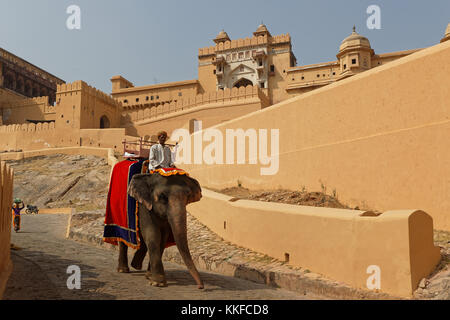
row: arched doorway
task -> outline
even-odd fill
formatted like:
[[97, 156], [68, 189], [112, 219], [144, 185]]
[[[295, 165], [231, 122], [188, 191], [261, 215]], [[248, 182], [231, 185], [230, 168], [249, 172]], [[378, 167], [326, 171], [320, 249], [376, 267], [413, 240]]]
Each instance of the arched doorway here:
[[16, 91], [23, 94], [24, 92], [24, 79], [21, 77], [19, 77], [16, 82]]
[[107, 116], [102, 116], [100, 119], [100, 129], [110, 128], [110, 121]]
[[252, 86], [253, 84], [250, 80], [243, 78], [241, 79], [235, 83], [233, 87], [239, 88], [242, 87]]
[[8, 89], [13, 90], [15, 89], [15, 81], [16, 83], [15, 75], [11, 72], [7, 72], [4, 76], [4, 87]]

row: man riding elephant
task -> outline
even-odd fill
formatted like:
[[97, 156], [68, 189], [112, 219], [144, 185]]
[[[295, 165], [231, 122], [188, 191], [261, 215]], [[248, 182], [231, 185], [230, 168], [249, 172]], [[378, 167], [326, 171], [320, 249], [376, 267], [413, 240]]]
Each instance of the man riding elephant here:
[[166, 132], [162, 131], [158, 133], [159, 143], [152, 146], [148, 161], [144, 159], [131, 159], [120, 162], [115, 165], [112, 172], [106, 210], [105, 220], [104, 241], [119, 246], [118, 272], [129, 273], [127, 252], [128, 246], [137, 250], [130, 266], [140, 271], [144, 259], [148, 252], [150, 260], [146, 276], [154, 286], [167, 286], [162, 261], [162, 255], [166, 247], [176, 245], [184, 262], [199, 288], [203, 289], [203, 283], [191, 257], [187, 241], [186, 206], [201, 199], [201, 188], [198, 182], [187, 174], [184, 170], [176, 168], [174, 164], [174, 156], [169, 147], [165, 143], [168, 137]]
[[170, 146], [164, 145], [168, 138], [168, 134], [164, 131], [159, 131], [157, 136], [159, 143], [152, 146], [150, 150], [149, 161], [149, 171], [161, 168], [166, 168], [175, 167], [174, 162], [175, 154], [171, 151]]

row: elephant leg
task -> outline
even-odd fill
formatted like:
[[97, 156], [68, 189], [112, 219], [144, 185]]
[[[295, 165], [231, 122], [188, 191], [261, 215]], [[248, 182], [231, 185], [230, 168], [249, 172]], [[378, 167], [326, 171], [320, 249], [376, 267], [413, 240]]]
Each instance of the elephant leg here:
[[132, 260], [131, 265], [134, 269], [138, 270], [142, 270], [142, 267], [143, 261], [146, 255], [148, 250], [146, 245], [141, 236], [140, 237], [141, 241], [140, 242], [140, 248], [136, 251]]
[[147, 273], [147, 278], [149, 278], [151, 285], [160, 287], [167, 285], [163, 266], [161, 258], [161, 231], [157, 225], [153, 225], [145, 231], [148, 231], [148, 236], [146, 240], [149, 256], [150, 261], [149, 265], [150, 269]]
[[128, 248], [124, 243], [120, 242], [119, 243], [119, 254], [118, 269], [117, 269], [119, 273], [129, 273], [130, 271], [128, 265]]
[[[163, 253], [165, 249], [166, 244], [169, 237], [170, 231], [171, 233], [170, 229], [163, 229], [161, 232], [161, 239], [159, 251], [159, 255], [161, 263], [161, 266], [163, 274], [165, 274], [164, 271], [162, 263], [162, 259]], [[151, 258], [148, 265], [148, 269], [146, 275], [147, 279], [151, 280], [152, 278], [152, 263]], [[165, 283], [166, 285], [166, 281], [164, 281]]]
[[161, 235], [160, 252], [161, 260], [163, 255], [170, 233], [171, 233], [170, 226], [165, 227], [167, 228], [163, 228]]

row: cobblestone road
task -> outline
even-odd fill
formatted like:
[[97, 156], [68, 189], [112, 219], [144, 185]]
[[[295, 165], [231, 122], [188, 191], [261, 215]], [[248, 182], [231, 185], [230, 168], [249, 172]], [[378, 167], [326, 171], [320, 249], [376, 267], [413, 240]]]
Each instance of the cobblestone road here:
[[[193, 280], [185, 267], [171, 263], [164, 262], [168, 284], [167, 288], [158, 288], [150, 286], [144, 276], [144, 272], [133, 272], [129, 274], [119, 274], [115, 271], [118, 252], [66, 239], [65, 235], [68, 221], [68, 215], [43, 215], [31, 216], [23, 215], [22, 220], [22, 230], [18, 233], [12, 232], [12, 243], [22, 249], [11, 252], [14, 268], [4, 295], [4, 300], [25, 299], [143, 299], [172, 300], [201, 300], [205, 299], [216, 300], [244, 300], [248, 299], [261, 300], [270, 300], [274, 299], [293, 300], [316, 299], [321, 297], [308, 294], [304, 295], [280, 289], [276, 289], [263, 285], [240, 279], [207, 272], [200, 272], [205, 284], [205, 290], [198, 290]], [[66, 283], [69, 276], [66, 272], [69, 265], [78, 265], [81, 270], [81, 290], [68, 290]]]

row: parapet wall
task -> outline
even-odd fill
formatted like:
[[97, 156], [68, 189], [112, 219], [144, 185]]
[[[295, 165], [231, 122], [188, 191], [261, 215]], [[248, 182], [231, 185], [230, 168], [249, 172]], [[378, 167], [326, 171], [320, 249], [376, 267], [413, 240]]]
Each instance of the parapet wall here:
[[150, 107], [146, 107], [145, 103], [132, 106], [138, 110], [125, 112], [125, 114], [130, 116], [130, 120], [133, 122], [156, 118], [161, 116], [178, 112], [185, 110], [191, 109], [197, 106], [216, 103], [237, 102], [255, 98], [261, 99], [262, 108], [269, 106], [270, 104], [269, 100], [265, 93], [257, 86], [249, 86], [244, 87], [220, 90], [216, 92], [208, 92], [194, 96], [181, 99], [162, 105]]
[[0, 162], [0, 299], [1, 301], [6, 285], [6, 284], [12, 270], [12, 263], [10, 257], [11, 221], [12, 220], [11, 207], [13, 200], [13, 175], [14, 177], [13, 169], [8, 166], [3, 162]]
[[59, 140], [56, 134], [55, 123], [51, 122], [50, 123], [26, 124], [16, 124], [4, 126], [0, 126], [0, 151], [12, 151], [20, 149], [23, 150], [31, 150], [52, 147], [56, 146]]
[[176, 129], [189, 128], [193, 120], [200, 120], [205, 128], [221, 123], [264, 108], [269, 105], [269, 100], [262, 90], [257, 87], [250, 86], [246, 88], [235, 88], [197, 96], [190, 99], [186, 99], [181, 102], [179, 101], [161, 106], [137, 110], [123, 114], [122, 124], [127, 130], [127, 134], [137, 136], [152, 136], [161, 130], [171, 132]]
[[207, 187], [220, 188], [236, 186], [238, 180], [244, 187], [256, 189], [283, 188], [297, 190], [303, 187], [311, 191], [319, 191], [324, 184], [328, 191], [335, 190], [341, 202], [354, 206], [381, 211], [409, 208], [419, 208], [431, 215], [437, 229], [450, 230], [450, 199], [447, 194], [450, 189], [450, 150], [446, 147], [450, 138], [450, 63], [450, 42], [444, 42], [363, 73], [222, 124], [215, 126], [225, 136], [226, 129], [279, 129], [279, 149], [274, 156], [279, 160], [276, 175], [261, 175], [261, 168], [268, 165], [249, 164], [247, 147], [246, 164], [220, 164], [208, 165], [179, 164]]
[[368, 279], [378, 275], [380, 282], [380, 291], [396, 296], [410, 297], [422, 278], [428, 276], [440, 261], [440, 249], [433, 244], [433, 227], [432, 218], [423, 211], [415, 210], [389, 211], [378, 216], [366, 211], [310, 207], [235, 199], [203, 188], [203, 196], [202, 201], [188, 205], [188, 211], [214, 232], [227, 241], [268, 255], [295, 266], [301, 267], [335, 280], [344, 282], [353, 287], [365, 289], [373, 289], [367, 287]]
[[56, 154], [77, 155], [92, 155], [105, 158], [108, 162], [109, 165], [113, 165], [118, 161], [114, 157], [114, 151], [110, 148], [81, 147], [63, 147], [61, 148], [54, 148], [42, 149], [30, 151], [17, 152], [0, 154], [0, 161], [19, 160], [31, 158], [40, 156], [44, 156]]
[[[1, 101], [0, 105], [2, 108], [3, 125], [22, 123], [24, 123], [28, 120], [55, 120], [55, 113], [56, 111], [55, 106], [49, 104], [49, 97], [47, 96], [31, 98], [15, 97], [8, 93], [4, 94], [14, 98], [6, 99], [6, 101]], [[5, 90], [0, 88], [0, 91]]]
[[0, 133], [20, 132], [29, 132], [31, 133], [39, 131], [50, 130], [54, 130], [55, 128], [55, 123], [53, 122], [46, 123], [48, 122], [44, 123], [40, 123], [34, 124], [35, 123], [16, 124], [1, 126], [0, 127]]
[[232, 49], [248, 47], [267, 44], [274, 44], [287, 43], [291, 41], [289, 33], [270, 37], [266, 35], [262, 36], [254, 36], [251, 38], [248, 37], [229, 41], [221, 42], [215, 46], [205, 47], [199, 49], [199, 56], [213, 55], [217, 52]]

